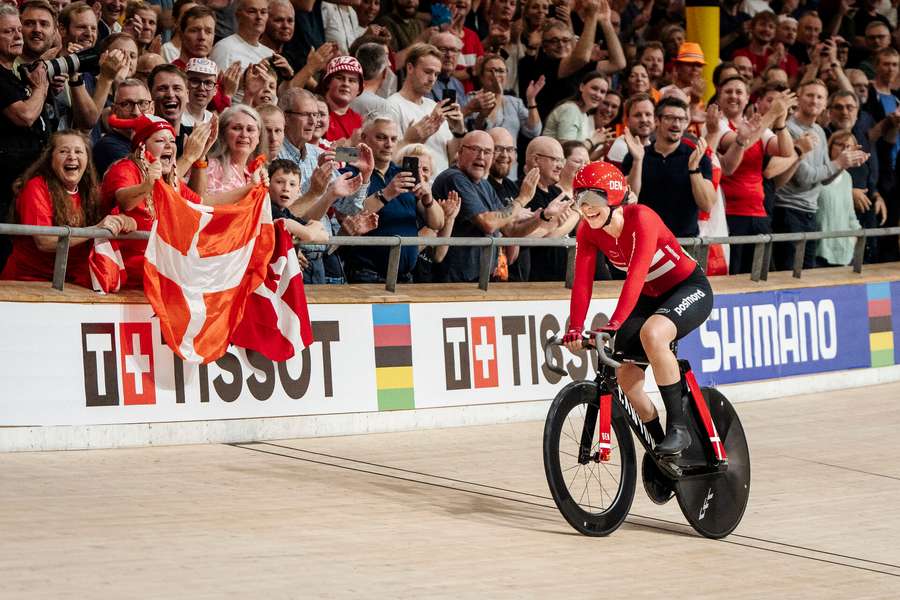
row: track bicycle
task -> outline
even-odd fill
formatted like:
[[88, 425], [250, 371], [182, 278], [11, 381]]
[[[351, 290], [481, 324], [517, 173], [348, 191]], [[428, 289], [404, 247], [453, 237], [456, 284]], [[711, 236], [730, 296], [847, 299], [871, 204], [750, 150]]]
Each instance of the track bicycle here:
[[[652, 437], [617, 383], [616, 370], [623, 363], [649, 365], [646, 356], [626, 356], [610, 349], [611, 336], [606, 332], [591, 332], [584, 339], [586, 349], [595, 349], [598, 361], [595, 381], [574, 381], [566, 385], [553, 400], [546, 419], [543, 437], [543, 454], [546, 477], [555, 503], [569, 524], [585, 536], [605, 536], [616, 530], [626, 518], [634, 498], [637, 470], [632, 431], [645, 450], [641, 470], [645, 489], [653, 502], [664, 505], [674, 494], [687, 521], [701, 536], [716, 539], [728, 536], [741, 521], [750, 492], [750, 456], [745, 434], [737, 414], [729, 401], [716, 388], [701, 388], [687, 360], [678, 360], [684, 384], [683, 399], [692, 407], [684, 410], [692, 441], [678, 457], [659, 457], [654, 454]], [[569, 375], [554, 359], [554, 349], [560, 346], [559, 338], [548, 339], [545, 349], [546, 363], [551, 371], [564, 376]]]

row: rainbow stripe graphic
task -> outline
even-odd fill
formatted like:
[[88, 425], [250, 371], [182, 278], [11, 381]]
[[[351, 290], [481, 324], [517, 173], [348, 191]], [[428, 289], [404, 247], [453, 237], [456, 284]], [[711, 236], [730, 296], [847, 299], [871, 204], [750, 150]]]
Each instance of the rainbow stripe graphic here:
[[871, 358], [871, 367], [877, 367], [894, 365], [894, 348], [890, 283], [874, 283], [867, 285], [868, 312], [869, 322], [869, 334]]
[[413, 409], [415, 405], [414, 398], [410, 317], [408, 304], [372, 304], [374, 337], [377, 393], [379, 410], [392, 410]]

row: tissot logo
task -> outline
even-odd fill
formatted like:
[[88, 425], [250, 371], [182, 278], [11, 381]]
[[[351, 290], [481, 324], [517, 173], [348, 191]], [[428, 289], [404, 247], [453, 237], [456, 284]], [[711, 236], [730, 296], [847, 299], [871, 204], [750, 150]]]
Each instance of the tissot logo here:
[[474, 317], [468, 318], [443, 319], [446, 384], [448, 390], [470, 389], [474, 380], [474, 388], [498, 387], [499, 383], [498, 379], [496, 329], [494, 317]]
[[[118, 325], [118, 332], [114, 323], [82, 323], [82, 343], [86, 406], [104, 406], [156, 404], [155, 377], [151, 324], [146, 322], [125, 322]], [[122, 385], [120, 396], [119, 381], [120, 368]]]

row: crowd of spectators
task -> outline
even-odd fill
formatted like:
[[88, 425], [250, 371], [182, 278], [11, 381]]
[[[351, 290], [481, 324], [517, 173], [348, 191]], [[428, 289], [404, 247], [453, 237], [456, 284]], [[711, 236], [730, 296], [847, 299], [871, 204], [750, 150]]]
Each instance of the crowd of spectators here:
[[[677, 236], [698, 236], [705, 220], [719, 216], [733, 235], [897, 226], [900, 210], [898, 183], [900, 55], [897, 2], [889, 0], [724, 0], [720, 4], [720, 55], [710, 91], [702, 72], [710, 59], [696, 41], [686, 39], [683, 0], [232, 0], [26, 1], [0, 4], [0, 215], [9, 222], [37, 225], [99, 225], [116, 233], [150, 229], [154, 218], [152, 183], [162, 177], [190, 201], [217, 205], [237, 201], [267, 172], [273, 213], [304, 246], [299, 254], [306, 283], [384, 282], [390, 255], [385, 247], [329, 247], [333, 235], [572, 237], [579, 223], [570, 188], [576, 171], [591, 160], [607, 160], [621, 168], [639, 201], [653, 208]], [[480, 269], [478, 247], [404, 247], [398, 274], [400, 282], [475, 281]], [[547, 247], [505, 247], [494, 255], [495, 280], [552, 281], [565, 278], [566, 251]], [[9, 237], [0, 242], [0, 278], [49, 279], [53, 267], [54, 237]], [[804, 267], [848, 264], [852, 257], [852, 239], [806, 244]], [[897, 238], [868, 239], [866, 261], [898, 260]], [[68, 273], [73, 281], [85, 282], [86, 240], [74, 240]], [[730, 250], [730, 272], [748, 272], [753, 253], [734, 245]], [[142, 245], [123, 246], [128, 271], [140, 271]], [[793, 246], [785, 244], [774, 252], [774, 267], [793, 267]], [[611, 276], [602, 264], [597, 277]]]

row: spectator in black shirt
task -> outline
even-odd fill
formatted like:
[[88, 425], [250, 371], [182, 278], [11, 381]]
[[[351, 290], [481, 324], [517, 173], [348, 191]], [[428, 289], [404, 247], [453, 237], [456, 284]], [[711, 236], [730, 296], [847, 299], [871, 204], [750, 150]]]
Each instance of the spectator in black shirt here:
[[[49, 83], [46, 69], [43, 63], [30, 70], [22, 80], [13, 71], [13, 63], [22, 53], [24, 45], [19, 14], [13, 5], [0, 5], [0, 112], [0, 166], [0, 220], [6, 222], [13, 197], [12, 184], [39, 156], [49, 137], [49, 131], [41, 115], [49, 88]], [[6, 239], [0, 245], [0, 269], [4, 265], [11, 249]]]
[[535, 99], [543, 122], [557, 104], [567, 98], [576, 94], [580, 77], [592, 70], [590, 62], [598, 21], [609, 41], [610, 59], [597, 62], [597, 70], [610, 73], [623, 69], [625, 65], [625, 58], [610, 21], [611, 11], [607, 0], [585, 0], [584, 10], [588, 13], [582, 34], [576, 42], [573, 31], [566, 24], [552, 19], [543, 29], [541, 46], [536, 57], [526, 56], [520, 60], [518, 72], [522, 74], [519, 78], [519, 96], [525, 99], [529, 82], [534, 78], [528, 74], [544, 74], [547, 83]]
[[687, 106], [685, 102], [676, 98], [666, 97], [659, 102], [656, 109], [656, 141], [644, 149], [643, 156], [636, 145], [622, 162], [622, 172], [627, 175], [629, 184], [638, 197], [640, 203], [650, 206], [677, 237], [699, 236], [698, 211], [710, 212], [717, 199], [712, 183], [712, 164], [706, 153], [707, 143], [702, 137], [691, 143], [683, 137], [689, 121]]
[[[152, 113], [153, 104], [146, 86], [139, 80], [131, 78], [122, 81], [117, 87], [111, 113], [121, 119], [129, 119], [136, 118], [142, 114]], [[131, 130], [124, 131], [112, 128], [110, 133], [106, 134], [93, 148], [94, 163], [98, 175], [102, 178], [109, 166], [118, 160], [128, 155], [131, 151]]]
[[[504, 206], [510, 206], [519, 193], [519, 185], [508, 177], [512, 167], [516, 163], [517, 151], [516, 144], [508, 130], [500, 126], [487, 130], [494, 142], [494, 155], [488, 179]], [[530, 268], [530, 252], [528, 247], [506, 246], [502, 249], [506, 255], [508, 267], [509, 281], [525, 282], [529, 280]]]

